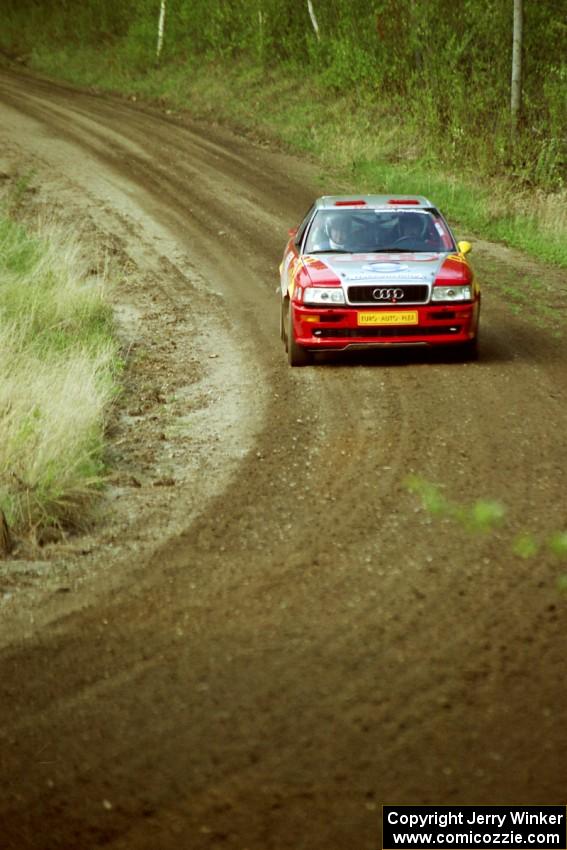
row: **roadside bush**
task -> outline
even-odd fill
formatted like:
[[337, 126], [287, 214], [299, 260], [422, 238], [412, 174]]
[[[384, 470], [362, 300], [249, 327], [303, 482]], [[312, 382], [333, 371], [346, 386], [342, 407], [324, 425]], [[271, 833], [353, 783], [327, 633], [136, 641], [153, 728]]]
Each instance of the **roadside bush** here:
[[32, 236], [10, 217], [6, 206], [0, 209], [0, 354], [4, 376], [0, 386], [0, 505], [10, 526], [19, 533], [37, 534], [45, 526], [69, 527], [85, 523], [88, 507], [104, 476], [104, 426], [106, 410], [116, 392], [115, 380], [119, 364], [117, 344], [113, 339], [111, 314], [104, 302], [105, 272], [91, 276], [77, 235], [64, 232], [54, 224], [40, 226]]

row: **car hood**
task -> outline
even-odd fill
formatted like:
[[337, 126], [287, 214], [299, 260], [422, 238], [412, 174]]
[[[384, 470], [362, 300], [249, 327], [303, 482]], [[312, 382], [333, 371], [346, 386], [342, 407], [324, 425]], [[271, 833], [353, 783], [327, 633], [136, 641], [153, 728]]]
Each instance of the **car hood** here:
[[445, 253], [413, 253], [329, 254], [307, 255], [303, 259], [313, 285], [321, 285], [339, 282], [345, 286], [369, 283], [399, 283], [432, 284], [449, 252]]

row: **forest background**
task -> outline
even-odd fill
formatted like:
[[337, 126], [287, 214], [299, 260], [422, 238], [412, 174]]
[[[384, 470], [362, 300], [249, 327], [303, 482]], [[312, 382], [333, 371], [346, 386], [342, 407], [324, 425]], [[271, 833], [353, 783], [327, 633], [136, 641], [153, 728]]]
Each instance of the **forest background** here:
[[360, 191], [416, 192], [428, 195], [457, 222], [477, 233], [500, 239], [551, 261], [567, 266], [567, 0], [524, 0], [523, 99], [518, 133], [513, 133], [510, 110], [513, 16], [514, 0], [261, 0], [5, 0], [0, 45], [8, 55], [39, 71], [81, 84], [160, 102], [169, 112], [187, 107], [196, 117], [225, 122], [258, 138], [274, 140], [320, 159], [326, 188], [332, 175]]

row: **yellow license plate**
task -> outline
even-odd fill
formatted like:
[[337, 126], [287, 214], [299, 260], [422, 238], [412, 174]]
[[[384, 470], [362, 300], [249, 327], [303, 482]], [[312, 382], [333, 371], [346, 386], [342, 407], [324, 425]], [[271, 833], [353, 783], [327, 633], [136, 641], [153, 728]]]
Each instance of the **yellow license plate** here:
[[380, 312], [376, 311], [374, 312], [359, 312], [357, 318], [357, 322], [359, 326], [366, 325], [414, 325], [418, 324], [418, 311], [386, 311]]

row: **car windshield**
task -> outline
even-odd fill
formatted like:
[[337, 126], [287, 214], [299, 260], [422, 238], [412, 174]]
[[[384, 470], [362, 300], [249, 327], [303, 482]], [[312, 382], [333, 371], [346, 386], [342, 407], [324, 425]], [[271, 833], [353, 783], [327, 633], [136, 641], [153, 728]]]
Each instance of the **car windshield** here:
[[445, 252], [455, 249], [454, 241], [442, 217], [434, 210], [403, 210], [352, 209], [348, 210], [319, 210], [313, 218], [305, 244], [304, 253], [398, 253]]

